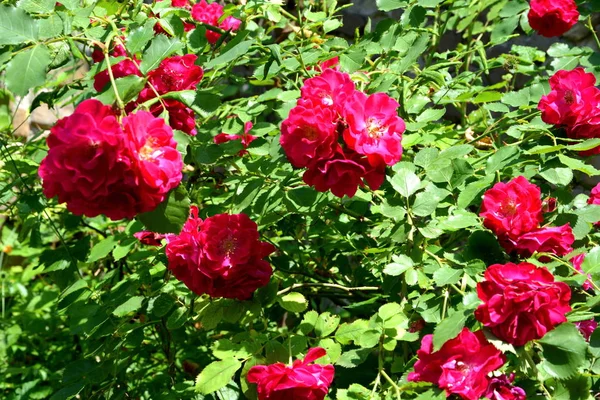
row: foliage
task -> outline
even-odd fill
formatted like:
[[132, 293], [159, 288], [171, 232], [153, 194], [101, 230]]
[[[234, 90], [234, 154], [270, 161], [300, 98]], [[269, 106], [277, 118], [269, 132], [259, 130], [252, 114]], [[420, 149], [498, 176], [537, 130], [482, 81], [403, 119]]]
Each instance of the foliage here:
[[[2, 131], [0, 164], [1, 244], [0, 392], [6, 399], [127, 398], [154, 399], [255, 398], [257, 389], [244, 378], [252, 366], [299, 359], [311, 347], [324, 347], [328, 355], [316, 362], [335, 364], [335, 378], [328, 397], [342, 399], [392, 398], [441, 399], [446, 397], [434, 384], [407, 382], [423, 335], [432, 334], [436, 350], [466, 327], [481, 328], [473, 313], [480, 303], [475, 289], [488, 265], [512, 261], [478, 215], [483, 193], [495, 183], [523, 175], [541, 188], [542, 197], [556, 197], [559, 208], [545, 217], [554, 226], [570, 222], [576, 240], [573, 254], [540, 261], [537, 253], [528, 262], [547, 266], [557, 279], [570, 285], [573, 294], [568, 322], [520, 349], [489, 337], [508, 359], [502, 371], [512, 373], [529, 398], [588, 399], [600, 390], [600, 337], [597, 330], [588, 344], [571, 323], [597, 317], [600, 307], [599, 233], [593, 223], [600, 220], [598, 208], [587, 203], [591, 179], [600, 175], [600, 170], [578, 152], [597, 147], [600, 139], [575, 140], [542, 121], [536, 104], [549, 91], [548, 78], [557, 71], [581, 66], [600, 77], [600, 63], [596, 50], [559, 40], [545, 51], [510, 40], [517, 36], [533, 35], [526, 18], [528, 6], [524, 0], [376, 0], [382, 18], [372, 19], [348, 38], [340, 29], [348, 3], [336, 0], [307, 0], [284, 6], [275, 1], [251, 0], [228, 3], [224, 13], [243, 21], [239, 31], [228, 31], [201, 23], [186, 32], [182, 20], [190, 21], [190, 11], [161, 2], [91, 0], [35, 1], [0, 1], [0, 127]], [[47, 151], [43, 130], [27, 140], [11, 135], [19, 126], [8, 104], [32, 92], [31, 112], [44, 104], [61, 107], [93, 97], [116, 107], [135, 98], [145, 85], [143, 76], [118, 78], [100, 94], [93, 89], [93, 75], [123, 59], [112, 56], [92, 65], [90, 51], [120, 42], [139, 59], [142, 74], [154, 69], [169, 55], [196, 54], [205, 74], [197, 89], [166, 94], [190, 107], [196, 115], [197, 136], [175, 133], [185, 163], [183, 183], [158, 208], [131, 221], [75, 216], [62, 204], [43, 195], [37, 170]], [[302, 181], [302, 171], [292, 168], [279, 144], [280, 126], [299, 97], [303, 81], [318, 73], [319, 63], [339, 56], [339, 65], [365, 93], [385, 92], [400, 103], [398, 111], [406, 123], [402, 161], [386, 170], [387, 179], [379, 189], [360, 188], [352, 198], [317, 192]], [[144, 229], [162, 233], [180, 231], [192, 203], [199, 206], [202, 218], [221, 213], [247, 213], [258, 225], [260, 236], [278, 249], [269, 259], [275, 272], [269, 283], [246, 301], [197, 296], [169, 273], [164, 248], [141, 245], [132, 235]], [[257, 137], [241, 156], [239, 140], [216, 145], [213, 138], [220, 133], [242, 134], [246, 122], [254, 123], [251, 134]], [[583, 267], [595, 284], [589, 292], [580, 288], [586, 276], [572, 273], [571, 256], [588, 251]], [[581, 21], [590, 21], [596, 2], [581, 2]], [[206, 41], [208, 31], [222, 34], [214, 45]], [[456, 38], [455, 46], [444, 43], [448, 34]], [[74, 72], [83, 65], [90, 68], [83, 76]], [[156, 23], [168, 34], [154, 33]]]

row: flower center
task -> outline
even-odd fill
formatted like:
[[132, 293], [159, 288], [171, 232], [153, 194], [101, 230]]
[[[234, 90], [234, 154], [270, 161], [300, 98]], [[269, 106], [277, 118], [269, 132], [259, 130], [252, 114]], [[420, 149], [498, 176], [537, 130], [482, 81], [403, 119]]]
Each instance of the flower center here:
[[321, 100], [322, 104], [327, 106], [331, 106], [333, 105], [333, 101], [332, 97], [329, 93], [325, 92], [322, 92], [321, 95]]
[[306, 126], [304, 130], [304, 137], [309, 140], [313, 141], [313, 140], [317, 139], [318, 135], [317, 130], [312, 126]]
[[572, 91], [571, 90], [567, 90], [564, 95], [564, 100], [566, 104], [570, 105], [574, 103], [575, 101], [575, 97]]
[[366, 125], [366, 129], [369, 137], [374, 139], [378, 139], [379, 138], [383, 135], [385, 131], [385, 127], [383, 127], [380, 120], [373, 118], [369, 118], [367, 121]]
[[230, 255], [235, 251], [237, 242], [236, 238], [231, 235], [228, 235], [223, 241], [221, 245], [221, 248], [224, 253], [229, 256]]
[[500, 210], [501, 213], [506, 216], [512, 216], [516, 214], [517, 208], [517, 204], [514, 199], [509, 199], [501, 205]]
[[139, 151], [139, 158], [142, 160], [146, 161], [151, 160], [155, 158], [159, 155], [160, 155], [160, 151], [156, 149], [156, 144], [154, 138], [148, 138], [144, 145]]

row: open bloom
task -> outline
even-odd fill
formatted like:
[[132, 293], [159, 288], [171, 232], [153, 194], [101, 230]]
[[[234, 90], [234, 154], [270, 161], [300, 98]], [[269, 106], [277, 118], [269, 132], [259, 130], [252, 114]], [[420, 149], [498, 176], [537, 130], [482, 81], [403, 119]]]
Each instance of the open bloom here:
[[358, 153], [366, 155], [373, 166], [381, 164], [392, 165], [400, 161], [402, 154], [402, 148], [401, 144], [402, 134], [405, 130], [405, 123], [397, 114], [398, 102], [384, 93], [376, 93], [368, 96], [361, 92], [355, 91], [351, 99], [347, 101], [343, 112], [349, 128], [344, 132], [344, 139], [347, 145]]
[[538, 105], [538, 109], [542, 111], [542, 117], [543, 121], [549, 124], [571, 126], [585, 121], [596, 111], [600, 102], [600, 90], [595, 87], [596, 77], [591, 73], [586, 73], [583, 68], [579, 67], [569, 71], [565, 70], [559, 70], [549, 80], [551, 90], [549, 94], [542, 97]]
[[571, 310], [569, 303], [571, 296], [570, 288], [564, 282], [556, 282], [553, 275], [544, 267], [539, 268], [529, 263], [522, 263], [518, 264], [508, 263], [504, 265], [496, 264], [488, 267], [484, 275], [484, 281], [477, 284], [478, 297], [484, 302], [475, 310], [475, 317], [497, 337], [516, 346], [521, 346], [532, 340], [541, 338], [557, 325], [566, 321], [565, 314]]
[[575, 239], [572, 229], [568, 223], [558, 227], [546, 227], [537, 229], [523, 234], [516, 239], [501, 240], [501, 243], [509, 253], [514, 252], [523, 257], [528, 257], [537, 252], [551, 253], [559, 256], [563, 256], [569, 253], [573, 250], [571, 246], [574, 243]]
[[290, 366], [281, 363], [254, 366], [248, 371], [247, 378], [248, 382], [257, 384], [258, 400], [323, 400], [327, 393], [334, 377], [334, 365], [327, 365], [313, 364], [314, 361], [326, 355], [326, 351], [322, 348], [318, 347], [309, 350], [303, 360], [297, 360]]
[[484, 193], [480, 216], [484, 219], [484, 226], [492, 230], [498, 237], [502, 238], [507, 237], [512, 239], [516, 239], [521, 235], [536, 229], [543, 220], [542, 209], [542, 203], [540, 198], [541, 192], [538, 186], [531, 184], [524, 176], [520, 176], [506, 183], [500, 182], [495, 185]]
[[330, 108], [317, 105], [311, 102], [305, 102], [302, 104], [298, 105], [291, 110], [287, 119], [284, 120], [281, 127], [280, 143], [286, 154], [291, 164], [295, 167], [300, 168], [312, 165], [317, 162], [326, 160], [331, 158], [336, 150], [339, 146], [337, 142], [337, 124], [334, 113]]
[[179, 235], [167, 235], [166, 253], [168, 260], [168, 267], [178, 280], [182, 281], [188, 288], [197, 294], [208, 294], [213, 297], [235, 298], [241, 300], [249, 299], [255, 290], [267, 284], [272, 274], [271, 265], [262, 259], [274, 252], [274, 247], [267, 243], [260, 241], [256, 225], [246, 214], [221, 214], [210, 217], [203, 221], [198, 215], [198, 207], [191, 207], [190, 216]]
[[576, 4], [574, 0], [531, 0], [528, 18], [530, 26], [541, 35], [547, 37], [551, 37], [560, 36], [570, 30], [572, 26], [577, 23], [579, 16]]
[[72, 115], [58, 121], [47, 138], [49, 153], [41, 163], [39, 171], [45, 195], [49, 198], [57, 196], [60, 203], [65, 202], [69, 210], [75, 214], [92, 217], [103, 214], [112, 219], [131, 218], [139, 213], [152, 210], [164, 199], [167, 193], [178, 185], [181, 179], [182, 162], [172, 137], [172, 130], [164, 124], [164, 120], [154, 117], [146, 112], [139, 112], [124, 118], [122, 127], [118, 122], [111, 107], [103, 105], [97, 100], [90, 99], [79, 104]]
[[193, 54], [187, 54], [183, 56], [172, 56], [162, 60], [158, 67], [148, 73], [148, 80], [160, 94], [164, 94], [170, 92], [188, 90], [193, 90], [203, 77], [203, 69], [199, 66], [195, 64], [197, 56]]
[[346, 101], [352, 96], [355, 91], [355, 86], [348, 74], [337, 71], [331, 68], [326, 68], [322, 73], [305, 81], [301, 89], [302, 101], [308, 101], [314, 105], [320, 105], [332, 109], [335, 114], [335, 119], [343, 114], [346, 105]]
[[422, 339], [421, 347], [417, 352], [418, 360], [414, 366], [414, 372], [409, 373], [408, 380], [416, 382], [423, 381], [437, 384], [439, 388], [445, 390], [447, 395], [455, 394], [466, 400], [478, 400], [486, 391], [490, 382], [488, 374], [502, 366], [505, 361], [505, 357], [498, 349], [488, 342], [482, 331], [472, 332], [467, 328], [463, 328], [457, 337], [447, 341], [438, 351], [433, 351], [433, 335], [427, 335]]

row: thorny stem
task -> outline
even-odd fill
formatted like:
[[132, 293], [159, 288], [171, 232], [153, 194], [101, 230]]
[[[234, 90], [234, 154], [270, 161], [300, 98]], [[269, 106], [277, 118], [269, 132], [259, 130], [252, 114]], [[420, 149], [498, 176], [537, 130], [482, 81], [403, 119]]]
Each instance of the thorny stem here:
[[114, 76], [110, 62], [109, 47], [112, 40], [112, 35], [109, 35], [109, 38], [107, 40], [103, 49], [103, 53], [108, 67], [107, 69], [112, 88], [115, 94], [117, 105], [123, 112], [125, 107], [123, 101], [120, 97], [116, 84]]
[[591, 18], [591, 15], [587, 17], [586, 23], [586, 27], [590, 30], [594, 37], [596, 43], [599, 49], [600, 49], [600, 40], [593, 26]]
[[359, 291], [376, 291], [381, 289], [375, 286], [350, 287], [345, 287], [341, 285], [336, 284], [324, 283], [298, 283], [292, 285], [289, 287], [282, 290], [277, 293], [278, 296], [289, 292], [295, 289], [303, 287], [326, 287], [333, 288], [341, 290], [348, 292]]

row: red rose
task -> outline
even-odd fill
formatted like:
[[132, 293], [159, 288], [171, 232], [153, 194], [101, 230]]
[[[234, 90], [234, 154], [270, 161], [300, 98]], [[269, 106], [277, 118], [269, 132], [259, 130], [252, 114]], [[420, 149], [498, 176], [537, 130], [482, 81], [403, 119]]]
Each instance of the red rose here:
[[[112, 57], [127, 57], [127, 53], [125, 48], [121, 45], [117, 44], [109, 54]], [[98, 63], [104, 60], [105, 56], [103, 52], [100, 48], [94, 46], [94, 50], [92, 52], [91, 56], [94, 62]]]
[[128, 144], [136, 163], [135, 167], [140, 178], [138, 185], [141, 198], [140, 212], [152, 211], [166, 197], [167, 193], [178, 186], [182, 178], [183, 162], [174, 139], [172, 130], [163, 119], [154, 117], [151, 113], [144, 111], [139, 111], [123, 118], [123, 129], [128, 138]]
[[548, 197], [543, 200], [542, 205], [542, 209], [543, 213], [551, 213], [555, 211], [557, 207], [557, 202], [556, 198], [550, 197]]
[[591, 320], [578, 321], [574, 323], [584, 338], [585, 340], [589, 342], [590, 338], [596, 329], [598, 325], [598, 323], [593, 319], [589, 319]]
[[288, 118], [283, 121], [281, 129], [280, 143], [292, 165], [299, 168], [311, 165], [319, 161], [331, 158], [338, 147], [337, 140], [338, 136], [337, 131], [337, 124], [335, 120], [335, 116], [331, 109], [318, 105], [313, 107], [313, 103], [307, 101], [302, 104], [295, 107], [290, 111]]
[[190, 217], [179, 235], [167, 235], [166, 253], [168, 260], [168, 267], [178, 280], [182, 281], [188, 288], [199, 295], [207, 294], [213, 297], [223, 297], [244, 300], [250, 298], [256, 289], [269, 283], [272, 272], [270, 265], [263, 259], [274, 251], [274, 246], [259, 240], [257, 226], [244, 214], [231, 215], [227, 214], [219, 214], [202, 221], [198, 216], [198, 210], [195, 206], [191, 208]]
[[557, 125], [563, 125], [572, 126], [579, 122], [587, 120], [596, 107], [600, 102], [600, 91], [595, 86], [596, 79], [594, 75], [590, 73], [585, 73], [583, 68], [579, 67], [570, 71], [560, 70], [551, 77], [549, 82], [551, 89], [550, 93], [542, 97], [538, 105], [538, 109], [542, 111], [542, 120], [547, 123]]
[[485, 397], [492, 400], [526, 400], [526, 393], [522, 388], [511, 385], [515, 378], [513, 373], [509, 377], [503, 374], [501, 376], [492, 378], [485, 394]]
[[571, 0], [531, 0], [528, 18], [530, 26], [541, 35], [547, 37], [551, 37], [560, 36], [566, 32], [578, 22], [579, 14], [575, 1]]
[[[583, 275], [582, 264], [585, 258], [585, 252], [574, 257], [570, 260], [576, 270], [581, 272]], [[590, 273], [589, 275], [588, 273], [588, 279], [582, 284], [582, 288], [585, 290], [592, 288], [591, 277]]]
[[320, 105], [324, 107], [330, 108], [336, 113], [335, 118], [337, 121], [337, 115], [341, 116], [345, 108], [346, 101], [352, 96], [355, 90], [355, 86], [348, 74], [336, 71], [330, 68], [326, 68], [320, 75], [307, 79], [304, 83], [301, 89], [301, 100], [310, 102], [310, 104], [316, 106]]
[[353, 197], [359, 186], [363, 186], [362, 178], [367, 174], [364, 166], [348, 158], [340, 151], [335, 158], [327, 160], [325, 159], [318, 162], [306, 170], [303, 176], [304, 183], [314, 187], [318, 192], [324, 192], [331, 190], [334, 195], [341, 198], [345, 195], [349, 197]]
[[247, 377], [248, 383], [257, 383], [258, 400], [323, 400], [327, 393], [334, 377], [334, 366], [316, 364], [312, 362], [326, 355], [326, 351], [322, 348], [318, 347], [309, 350], [303, 360], [296, 360], [291, 367], [281, 363], [253, 366], [248, 372]]
[[432, 335], [427, 335], [422, 339], [421, 347], [417, 352], [418, 360], [414, 366], [414, 372], [409, 373], [407, 379], [416, 382], [423, 381], [437, 384], [440, 389], [445, 389], [447, 396], [455, 394], [466, 400], [478, 400], [486, 392], [490, 380], [488, 374], [503, 365], [505, 361], [505, 357], [498, 349], [488, 342], [482, 331], [472, 332], [467, 328], [463, 328], [458, 336], [448, 341], [437, 351], [433, 351]]
[[[206, 0], [202, 0], [193, 6], [191, 14], [193, 19], [208, 25], [226, 30], [230, 30], [234, 31], [239, 29], [242, 21], [230, 16], [226, 17], [220, 24], [219, 21], [225, 12], [222, 6], [216, 2], [208, 4]], [[213, 44], [217, 42], [222, 34], [206, 29], [206, 37], [209, 43]]]
[[126, 151], [125, 137], [111, 107], [104, 105], [96, 100], [90, 99], [79, 104], [72, 115], [59, 120], [53, 128], [47, 139], [49, 150], [47, 155], [40, 164], [39, 175], [42, 180], [44, 194], [48, 199], [57, 196], [59, 203], [67, 202], [67, 207], [73, 214], [91, 217], [103, 214], [114, 220], [135, 217], [139, 200], [136, 189], [136, 177], [132, 166], [134, 162]]
[[542, 208], [542, 203], [540, 199], [540, 189], [535, 185], [530, 183], [525, 177], [520, 176], [506, 183], [499, 182], [484, 193], [480, 216], [484, 219], [484, 225], [491, 230], [499, 237], [517, 238], [521, 235], [537, 228], [539, 224], [543, 221]]
[[220, 144], [234, 140], [240, 140], [244, 148], [244, 149], [239, 151], [237, 155], [242, 156], [248, 153], [245, 149], [247, 149], [251, 142], [257, 138], [249, 133], [253, 126], [252, 122], [249, 121], [244, 124], [244, 132], [242, 135], [238, 135], [223, 133], [219, 134], [213, 138], [214, 144]]
[[501, 240], [501, 243], [508, 253], [514, 252], [524, 257], [530, 257], [533, 253], [538, 252], [552, 253], [558, 256], [563, 256], [569, 253], [573, 250], [571, 246], [575, 240], [572, 230], [568, 223], [558, 227], [545, 227], [529, 232], [523, 234], [514, 240], [510, 239], [505, 240]]
[[336, 71], [339, 71], [339, 58], [340, 57], [336, 56], [332, 58], [324, 61], [318, 64], [318, 68], [322, 71], [323, 71], [328, 68], [330, 68]]
[[555, 282], [554, 277], [545, 267], [538, 268], [532, 264], [526, 263], [515, 264], [509, 263], [504, 265], [496, 264], [488, 267], [484, 275], [484, 281], [477, 284], [478, 297], [484, 302], [475, 310], [475, 317], [485, 326], [491, 329], [492, 333], [500, 339], [517, 346], [521, 346], [532, 340], [541, 338], [557, 325], [566, 321], [565, 314], [571, 310], [569, 303], [571, 296], [570, 288], [564, 282]]
[[[116, 79], [131, 75], [143, 76], [142, 75], [135, 62], [130, 59], [126, 59], [112, 66], [111, 67], [114, 79]], [[107, 69], [100, 72], [94, 76], [94, 89], [98, 92], [102, 92], [110, 82], [110, 78], [109, 73]]]
[[369, 96], [356, 90], [353, 95], [346, 103], [343, 114], [348, 124], [348, 128], [344, 134], [344, 139], [347, 145], [358, 153], [366, 155], [373, 166], [382, 164], [393, 165], [401, 159], [402, 153], [402, 148], [401, 144], [402, 134], [405, 130], [405, 123], [397, 114], [398, 102], [384, 93], [376, 93]]
[[599, 182], [591, 191], [590, 196], [588, 200], [588, 204], [593, 204], [600, 205], [600, 184]]
[[188, 54], [183, 56], [174, 56], [164, 59], [157, 68], [148, 73], [148, 80], [160, 94], [186, 90], [193, 90], [203, 77], [203, 69], [199, 66], [195, 64], [197, 56], [192, 54]]
[[153, 232], [147, 231], [141, 231], [133, 234], [134, 237], [138, 239], [142, 244], [152, 246], [162, 246], [162, 241], [165, 237], [165, 235]]

